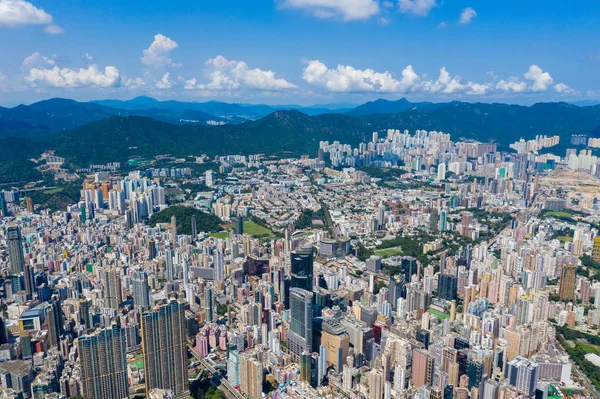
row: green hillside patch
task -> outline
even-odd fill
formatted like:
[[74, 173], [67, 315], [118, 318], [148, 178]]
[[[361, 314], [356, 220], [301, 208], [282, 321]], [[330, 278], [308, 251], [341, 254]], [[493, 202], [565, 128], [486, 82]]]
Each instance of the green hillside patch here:
[[195, 208], [186, 206], [172, 206], [155, 214], [150, 218], [149, 225], [153, 227], [160, 223], [171, 223], [171, 216], [175, 216], [177, 221], [177, 228], [178, 232], [189, 235], [192, 233], [191, 224], [191, 218], [194, 214], [196, 218], [197, 232], [201, 232], [214, 233], [222, 230], [221, 226], [223, 221], [215, 215], [207, 213]]
[[[244, 233], [249, 235], [255, 238], [262, 238], [275, 237], [272, 231], [254, 222], [250, 221], [244, 221]], [[210, 236], [216, 238], [224, 239], [229, 237], [229, 231], [222, 231], [211, 234]], [[233, 225], [226, 226], [229, 230], [234, 226]]]
[[401, 247], [397, 246], [397, 247], [386, 248], [380, 249], [376, 249], [374, 250], [374, 254], [383, 258], [387, 258], [393, 256], [400, 255], [403, 253]]
[[246, 221], [248, 222], [244, 222], [244, 233], [254, 237], [271, 237], [275, 235], [270, 230], [251, 221]]
[[222, 231], [218, 232], [210, 234], [210, 236], [219, 239], [225, 239], [229, 237], [229, 231]]

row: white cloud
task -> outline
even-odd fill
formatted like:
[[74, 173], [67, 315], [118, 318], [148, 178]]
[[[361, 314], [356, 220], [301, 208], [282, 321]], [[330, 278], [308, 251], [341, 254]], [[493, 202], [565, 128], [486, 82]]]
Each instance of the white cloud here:
[[307, 83], [325, 88], [329, 91], [334, 92], [405, 92], [410, 90], [415, 86], [419, 79], [419, 77], [410, 65], [403, 70], [400, 80], [394, 78], [390, 72], [377, 72], [371, 69], [360, 70], [350, 66], [338, 65], [336, 69], [331, 69], [321, 62], [317, 60], [313, 60], [308, 62], [303, 72], [303, 78]]
[[493, 89], [493, 85], [489, 83], [481, 84], [474, 83], [470, 82], [469, 81], [467, 85], [468, 89], [465, 94], [472, 95], [484, 95], [486, 94]]
[[160, 81], [155, 82], [155, 87], [162, 90], [167, 89], [171, 89], [175, 83], [169, 79], [170, 73], [168, 72], [163, 75], [163, 76]]
[[171, 39], [159, 33], [160, 34], [155, 35], [154, 40], [148, 49], [143, 50], [143, 56], [141, 59], [142, 63], [156, 68], [169, 67], [181, 67], [181, 64], [174, 63], [170, 57], [169, 59], [170, 52], [177, 48], [178, 44]]
[[547, 90], [549, 86], [551, 86], [553, 82], [553, 79], [548, 72], [543, 72], [541, 68], [536, 65], [531, 65], [528, 71], [523, 75], [525, 79], [529, 80], [533, 82], [531, 88], [532, 92], [542, 92]]
[[64, 33], [64, 29], [59, 26], [55, 24], [50, 24], [52, 25], [49, 25], [44, 29], [46, 33], [53, 35], [59, 34], [63, 34]]
[[432, 81], [424, 81], [421, 86], [422, 91], [434, 94], [460, 94], [462, 93], [470, 95], [484, 95], [493, 89], [492, 85], [488, 83], [474, 83], [470, 81], [463, 82], [459, 75], [452, 77], [445, 67], [440, 68], [439, 78], [434, 82]]
[[184, 89], [187, 90], [192, 90], [196, 89], [197, 83], [197, 79], [193, 78], [192, 79], [186, 80], [185, 83]]
[[46, 25], [45, 32], [52, 35], [65, 33], [63, 29], [57, 25], [53, 23], [53, 16], [40, 8], [38, 8], [29, 2], [24, 0], [0, 0], [0, 28], [9, 28], [30, 25]]
[[132, 90], [136, 90], [140, 89], [144, 87], [146, 83], [145, 82], [141, 77], [133, 78], [126, 78], [124, 77], [122, 81], [122, 85], [127, 88]]
[[580, 93], [573, 89], [569, 86], [563, 83], [559, 83], [553, 86], [553, 88], [556, 93], [571, 95], [578, 94]]
[[447, 27], [447, 23], [444, 21], [443, 21], [436, 27], [439, 29], [443, 29]]
[[0, 27], [13, 27], [23, 25], [30, 25], [37, 24], [44, 25], [52, 23], [52, 16], [41, 9], [34, 6], [29, 2], [22, 0], [0, 0]]
[[512, 77], [507, 80], [501, 79], [503, 80], [498, 81], [495, 87], [498, 90], [503, 92], [522, 93], [526, 92], [528, 89], [527, 83], [518, 80], [518, 78]]
[[[532, 93], [549, 90], [552, 84], [551, 76], [534, 65], [530, 67], [528, 72], [524, 75], [526, 79], [531, 80], [531, 84], [514, 77], [499, 80], [498, 76], [493, 73], [486, 73], [492, 81], [484, 82], [463, 81], [459, 75], [452, 76], [446, 68], [442, 67], [436, 80], [426, 80], [425, 75], [419, 76], [410, 65], [404, 68], [399, 78], [395, 77], [391, 72], [377, 72], [371, 69], [360, 70], [350, 66], [340, 65], [333, 70], [318, 60], [308, 61], [303, 73], [303, 79], [311, 85], [323, 88], [329, 92], [361, 92], [384, 93], [402, 93], [413, 92], [440, 95], [465, 95], [478, 96], [490, 94], [511, 93], [515, 94], [524, 93]], [[552, 87], [555, 92], [561, 94], [571, 94], [578, 93], [565, 84], [560, 83]]]
[[45, 66], [54, 66], [55, 62], [54, 57], [48, 57], [43, 55], [38, 52], [36, 52], [31, 55], [25, 58], [22, 64], [22, 69], [28, 70], [34, 67]]
[[118, 87], [121, 82], [119, 71], [115, 66], [106, 66], [103, 71], [99, 69], [97, 65], [92, 65], [88, 67], [76, 69], [54, 67], [50, 69], [44, 68], [32, 68], [25, 78], [25, 82], [31, 86], [36, 88], [43, 87], [67, 88], [90, 87], [104, 88], [111, 87]]
[[250, 69], [245, 61], [228, 60], [224, 57], [220, 55], [207, 61], [205, 70], [210, 81], [206, 84], [197, 84], [196, 79], [191, 79], [186, 82], [185, 88], [189, 90], [193, 89], [213, 91], [230, 91], [242, 89], [250, 89], [270, 91], [280, 91], [294, 89], [298, 87], [282, 78], [276, 78], [274, 72], [270, 70]]
[[459, 24], [467, 24], [471, 22], [477, 15], [476, 11], [472, 8], [470, 7], [466, 7], [468, 8], [463, 9], [460, 15], [459, 22]]
[[437, 6], [436, 0], [399, 0], [399, 7], [401, 12], [415, 15], [420, 16], [426, 16], [430, 13], [431, 9]]
[[380, 9], [378, 0], [282, 0], [279, 4], [283, 7], [301, 9], [319, 18], [327, 18], [342, 19], [345, 21], [367, 19], [379, 13]]

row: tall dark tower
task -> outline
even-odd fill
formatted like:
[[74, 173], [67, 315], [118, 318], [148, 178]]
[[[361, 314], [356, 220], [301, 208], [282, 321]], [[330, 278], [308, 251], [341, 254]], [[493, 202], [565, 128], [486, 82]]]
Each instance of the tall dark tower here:
[[48, 326], [49, 338], [49, 342], [51, 346], [57, 346], [64, 331], [63, 328], [61, 303], [57, 296], [54, 296], [50, 304], [51, 305], [47, 312], [46, 321]]
[[148, 259], [151, 260], [155, 258], [156, 258], [157, 254], [156, 243], [154, 240], [155, 239], [149, 239], [147, 243], [148, 249]]
[[291, 288], [301, 288], [312, 293], [313, 287], [313, 250], [311, 246], [301, 248], [291, 253]]
[[7, 233], [7, 238], [9, 261], [11, 269], [11, 273], [16, 275], [24, 271], [25, 262], [22, 244], [22, 239], [20, 229], [17, 227], [9, 227]]
[[191, 217], [191, 231], [192, 239], [195, 240], [197, 239], [197, 224], [196, 217], [197, 216], [193, 215]]
[[237, 220], [236, 221], [236, 231], [235, 231], [237, 235], [242, 235], [244, 232], [244, 221], [242, 216], [238, 216]]

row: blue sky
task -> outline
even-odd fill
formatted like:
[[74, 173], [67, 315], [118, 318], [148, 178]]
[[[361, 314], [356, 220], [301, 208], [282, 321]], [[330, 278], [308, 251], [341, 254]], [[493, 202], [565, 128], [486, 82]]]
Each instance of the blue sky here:
[[569, 4], [556, 0], [505, 1], [419, 0], [240, 0], [114, 1], [0, 0], [0, 97], [0, 105], [14, 105], [57, 96], [85, 100], [109, 98], [127, 99], [140, 95], [149, 95], [157, 98], [203, 101], [214, 99], [232, 102], [309, 104], [339, 102], [358, 103], [378, 98], [445, 101], [451, 100], [508, 102], [529, 104], [540, 101], [600, 99], [600, 2], [584, 1]]

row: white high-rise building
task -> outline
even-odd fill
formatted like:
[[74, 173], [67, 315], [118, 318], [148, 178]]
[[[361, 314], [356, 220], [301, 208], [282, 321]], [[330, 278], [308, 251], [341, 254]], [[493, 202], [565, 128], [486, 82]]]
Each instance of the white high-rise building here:
[[438, 172], [438, 177], [437, 177], [439, 181], [445, 180], [446, 176], [446, 167], [445, 163], [441, 163], [438, 165], [437, 174]]

